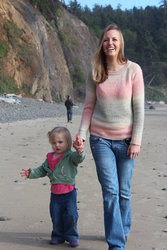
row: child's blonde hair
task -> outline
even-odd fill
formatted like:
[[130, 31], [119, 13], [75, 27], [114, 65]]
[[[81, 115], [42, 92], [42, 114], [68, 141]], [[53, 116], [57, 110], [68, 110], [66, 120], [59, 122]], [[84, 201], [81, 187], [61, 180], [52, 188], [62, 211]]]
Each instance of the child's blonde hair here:
[[72, 139], [71, 135], [69, 131], [66, 127], [59, 127], [61, 126], [53, 128], [50, 132], [49, 130], [48, 135], [49, 141], [52, 145], [54, 139], [54, 135], [56, 134], [63, 133], [67, 142], [68, 146], [68, 150], [70, 150], [72, 146]]

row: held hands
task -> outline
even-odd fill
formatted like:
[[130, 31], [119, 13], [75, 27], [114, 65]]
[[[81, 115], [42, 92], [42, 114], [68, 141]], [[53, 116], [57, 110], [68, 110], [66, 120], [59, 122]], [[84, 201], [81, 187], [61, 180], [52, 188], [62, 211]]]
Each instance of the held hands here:
[[29, 176], [31, 171], [31, 169], [25, 170], [26, 169], [22, 169], [22, 171], [20, 173], [23, 178], [24, 176], [26, 180]]
[[130, 144], [128, 148], [127, 154], [127, 156], [128, 154], [130, 159], [134, 158], [138, 156], [140, 152], [140, 145]]
[[82, 153], [84, 149], [84, 145], [83, 141], [79, 136], [77, 133], [76, 138], [73, 142], [73, 146], [76, 150], [78, 153]]

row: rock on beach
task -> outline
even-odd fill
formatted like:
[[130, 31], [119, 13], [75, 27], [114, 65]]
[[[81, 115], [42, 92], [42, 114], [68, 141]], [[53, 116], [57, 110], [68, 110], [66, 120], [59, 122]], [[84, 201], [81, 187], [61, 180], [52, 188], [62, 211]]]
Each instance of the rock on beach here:
[[[14, 103], [10, 103], [3, 101], [5, 100], [0, 100], [0, 123], [5, 123], [17, 121], [27, 120], [31, 120], [41, 118], [52, 118], [66, 116], [66, 109], [64, 105], [64, 103], [50, 103], [35, 99], [32, 98], [16, 97], [19, 102]], [[80, 115], [82, 111], [81, 104], [77, 105], [79, 106], [74, 106], [74, 114], [76, 115]]]

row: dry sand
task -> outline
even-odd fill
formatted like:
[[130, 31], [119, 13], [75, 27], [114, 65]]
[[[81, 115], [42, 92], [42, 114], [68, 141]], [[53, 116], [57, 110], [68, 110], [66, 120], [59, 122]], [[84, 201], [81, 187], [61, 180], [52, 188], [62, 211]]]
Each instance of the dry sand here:
[[[21, 169], [40, 165], [45, 158], [47, 152], [50, 151], [50, 146], [46, 135], [48, 131], [57, 125], [64, 125], [68, 127], [74, 138], [80, 122], [80, 116], [75, 116], [73, 120], [73, 124], [66, 124], [66, 117], [32, 120], [34, 121], [25, 121], [6, 124], [0, 124], [0, 212], [0, 217], [4, 217], [5, 221], [0, 221], [0, 250], [7, 250], [58, 249], [70, 249], [68, 244], [56, 246], [49, 245], [51, 227], [51, 223], [49, 213], [49, 202], [50, 190], [49, 181], [47, 177], [36, 180], [24, 180], [19, 174]], [[126, 250], [167, 250], [167, 109], [161, 109], [159, 110], [146, 110], [145, 124], [141, 154], [136, 161], [132, 185], [132, 230], [129, 236]], [[85, 250], [108, 250], [104, 237], [103, 215], [102, 200], [100, 186], [97, 180], [94, 162], [90, 150], [89, 145], [87, 140], [86, 145], [86, 160], [81, 164], [77, 178], [78, 198], [79, 220], [78, 224], [80, 235], [80, 246], [76, 249]]]

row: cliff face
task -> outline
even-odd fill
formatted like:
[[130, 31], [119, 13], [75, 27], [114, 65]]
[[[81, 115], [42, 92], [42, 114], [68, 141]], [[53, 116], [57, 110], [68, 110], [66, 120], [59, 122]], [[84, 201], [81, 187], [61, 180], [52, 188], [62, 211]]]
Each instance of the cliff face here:
[[97, 47], [97, 38], [92, 36], [89, 31], [88, 27], [81, 21], [76, 17], [69, 13], [66, 9], [62, 9], [62, 13], [57, 19], [57, 23], [59, 31], [59, 35], [62, 42], [62, 46], [67, 64], [70, 72], [72, 76], [73, 83], [75, 88], [74, 92], [76, 96], [82, 94], [85, 87], [85, 82], [86, 82], [91, 69], [91, 60], [96, 47]]
[[[31, 5], [28, 0], [0, 0], [0, 41], [7, 44], [7, 57], [0, 57], [1, 69], [1, 73], [2, 73], [14, 78], [17, 84], [20, 89], [26, 85], [34, 96], [49, 102], [59, 100], [64, 100], [67, 94], [73, 95], [75, 92], [77, 94], [83, 91], [90, 66], [92, 55], [96, 41], [90, 34], [88, 28], [79, 20], [62, 7], [56, 20], [57, 25], [51, 26], [45, 19], [38, 10]], [[78, 91], [74, 92], [73, 83]], [[77, 76], [79, 81], [75, 82], [77, 78]]]

